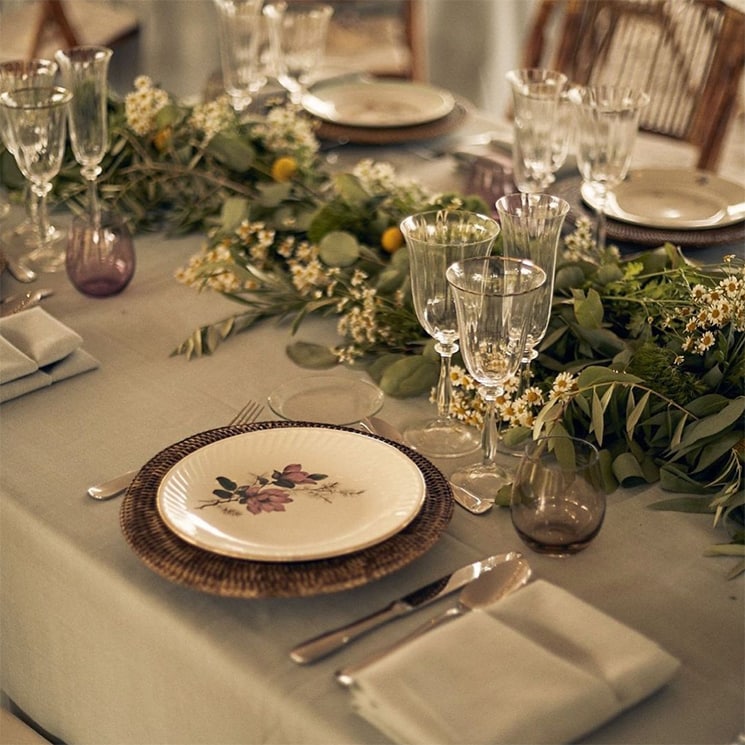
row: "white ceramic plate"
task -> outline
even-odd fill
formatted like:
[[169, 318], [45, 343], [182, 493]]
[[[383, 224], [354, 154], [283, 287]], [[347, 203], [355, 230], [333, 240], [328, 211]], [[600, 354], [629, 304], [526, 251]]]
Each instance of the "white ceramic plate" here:
[[405, 81], [388, 81], [360, 80], [323, 84], [319, 84], [303, 97], [302, 105], [308, 112], [325, 121], [346, 126], [383, 128], [409, 126], [431, 122], [446, 116], [454, 109], [455, 101], [451, 93], [436, 87]]
[[185, 541], [216, 554], [259, 561], [305, 561], [343, 555], [377, 544], [403, 529], [418, 514], [426, 494], [424, 477], [414, 462], [394, 446], [361, 433], [342, 430], [285, 426], [240, 434], [215, 442], [187, 455], [166, 473], [157, 492], [157, 508], [166, 525]]
[[[605, 211], [607, 216], [618, 221], [649, 227], [681, 230], [723, 227], [745, 220], [745, 187], [704, 171], [684, 169], [641, 169], [630, 172], [626, 180], [609, 194]], [[582, 184], [582, 198], [592, 207], [597, 209], [597, 198], [590, 185]]]
[[378, 412], [384, 403], [384, 394], [376, 385], [363, 379], [352, 379], [329, 375], [308, 376], [282, 384], [269, 395], [268, 402], [274, 413], [286, 420], [293, 421], [318, 422], [339, 425], [352, 425]]

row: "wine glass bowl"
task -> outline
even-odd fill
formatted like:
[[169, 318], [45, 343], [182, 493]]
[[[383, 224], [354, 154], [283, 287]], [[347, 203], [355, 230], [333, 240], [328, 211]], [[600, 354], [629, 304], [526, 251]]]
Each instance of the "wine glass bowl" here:
[[107, 110], [108, 88], [108, 66], [113, 53], [111, 49], [99, 46], [78, 46], [65, 51], [59, 50], [56, 55], [65, 86], [73, 94], [68, 110], [69, 131], [73, 153], [81, 168], [81, 173], [88, 186], [88, 206], [90, 218], [94, 223], [98, 220], [100, 210], [97, 192], [97, 180], [102, 170], [101, 163], [108, 148], [108, 119]]
[[36, 213], [39, 244], [28, 256], [29, 263], [37, 270], [51, 272], [60, 270], [64, 264], [64, 248], [49, 230], [46, 198], [52, 187], [51, 181], [59, 172], [63, 158], [66, 139], [66, 122], [67, 110], [73, 94], [60, 86], [23, 88], [0, 93], [0, 105], [3, 111], [5, 137], [10, 143], [18, 166], [38, 200], [38, 208]]
[[437, 417], [411, 425], [404, 432], [404, 441], [415, 449], [432, 457], [455, 457], [472, 452], [480, 446], [480, 439], [476, 430], [450, 416], [451, 385], [450, 380], [450, 360], [458, 350], [457, 340], [459, 335], [456, 312], [451, 290], [446, 275], [448, 267], [454, 262], [472, 257], [488, 255], [499, 233], [499, 224], [488, 216], [461, 210], [438, 210], [410, 215], [402, 221], [401, 228], [409, 253], [412, 299], [417, 318], [424, 329], [436, 341], [435, 349], [440, 356], [440, 373], [437, 388]]
[[275, 2], [265, 6], [262, 11], [268, 22], [268, 30], [274, 65], [278, 81], [290, 93], [290, 100], [298, 105], [306, 91], [311, 75], [319, 65], [325, 51], [329, 22], [333, 14], [333, 6], [325, 4]]
[[462, 355], [468, 372], [480, 386], [479, 393], [484, 402], [486, 411], [483, 430], [483, 461], [457, 470], [450, 477], [451, 482], [486, 502], [494, 502], [500, 489], [509, 483], [510, 475], [496, 463], [498, 441], [495, 414], [495, 402], [508, 378], [516, 373], [524, 356], [532, 309], [546, 278], [545, 271], [530, 261], [498, 256], [467, 259], [453, 264], [447, 269], [447, 280], [452, 289], [456, 309]]
[[267, 82], [266, 62], [263, 48], [267, 35], [266, 20], [261, 13], [262, 0], [213, 0], [218, 16], [219, 42], [221, 65], [224, 88], [230, 99], [234, 110], [239, 114], [247, 109]]
[[569, 130], [563, 106], [564, 89], [567, 83], [567, 76], [557, 71], [539, 68], [509, 70], [506, 76], [511, 87], [513, 104], [513, 168], [516, 184], [519, 190], [525, 192], [541, 192], [554, 180], [554, 174], [566, 159]]
[[517, 469], [511, 492], [510, 509], [513, 525], [522, 541], [536, 552], [560, 557], [575, 554], [587, 547], [598, 534], [604, 521], [606, 501], [602, 485], [597, 449], [589, 442], [564, 435], [548, 435], [529, 442]]
[[587, 86], [571, 88], [567, 95], [575, 113], [576, 129], [575, 141], [577, 165], [584, 183], [592, 189], [596, 198], [597, 220], [597, 244], [600, 251], [606, 247], [606, 223], [605, 208], [608, 192], [623, 181], [627, 174], [637, 134], [641, 110], [649, 101], [649, 94], [626, 86]]

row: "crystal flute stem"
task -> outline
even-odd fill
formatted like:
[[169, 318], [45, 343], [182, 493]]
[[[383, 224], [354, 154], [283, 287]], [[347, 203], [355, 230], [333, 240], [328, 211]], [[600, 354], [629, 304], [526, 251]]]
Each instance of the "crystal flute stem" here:
[[436, 397], [439, 417], [443, 419], [450, 417], [450, 406], [452, 393], [450, 376], [452, 355], [458, 351], [458, 344], [449, 344], [437, 343], [434, 348], [440, 356], [440, 368], [436, 392]]
[[499, 430], [497, 426], [495, 405], [496, 399], [501, 392], [501, 388], [495, 388], [483, 386], [479, 388], [479, 393], [485, 401], [486, 407], [482, 432], [483, 465], [488, 466], [494, 465], [499, 448]]

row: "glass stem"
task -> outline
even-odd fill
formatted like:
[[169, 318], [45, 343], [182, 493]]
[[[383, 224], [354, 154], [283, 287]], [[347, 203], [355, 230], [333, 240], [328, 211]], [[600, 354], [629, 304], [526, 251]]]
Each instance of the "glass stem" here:
[[51, 182], [44, 184], [33, 184], [32, 191], [36, 198], [36, 224], [39, 237], [39, 244], [42, 248], [46, 246], [50, 237], [50, 227], [47, 202], [47, 195], [52, 188]]
[[479, 389], [479, 393], [484, 400], [485, 404], [484, 422], [482, 432], [483, 466], [492, 466], [495, 464], [499, 446], [499, 431], [496, 418], [495, 403], [500, 391], [499, 389], [483, 386]]
[[451, 358], [458, 350], [458, 345], [453, 343], [441, 343], [439, 342], [435, 344], [435, 349], [440, 356], [440, 369], [436, 392], [437, 409], [439, 418], [444, 419], [448, 419], [450, 415], [451, 394], [452, 394], [450, 374], [451, 368]]
[[100, 226], [101, 214], [100, 202], [98, 197], [97, 182], [97, 178], [102, 169], [98, 166], [84, 166], [81, 170], [82, 175], [86, 179], [87, 185], [88, 201], [89, 213], [92, 225], [96, 227]]

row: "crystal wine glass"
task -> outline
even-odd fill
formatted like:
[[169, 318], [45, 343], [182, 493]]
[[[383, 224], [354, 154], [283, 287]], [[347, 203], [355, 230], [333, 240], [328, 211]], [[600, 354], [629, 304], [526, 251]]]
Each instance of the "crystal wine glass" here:
[[64, 154], [66, 134], [66, 114], [73, 93], [64, 88], [56, 86], [24, 88], [0, 93], [0, 105], [3, 109], [4, 131], [11, 144], [17, 164], [39, 201], [36, 213], [39, 244], [28, 256], [29, 263], [38, 270], [51, 272], [60, 270], [63, 266], [65, 257], [61, 241], [55, 239], [50, 232], [47, 207], [47, 196], [52, 188], [51, 181], [59, 172]]
[[529, 194], [517, 193], [502, 197], [495, 203], [501, 226], [503, 255], [513, 258], [529, 260], [545, 271], [547, 280], [537, 293], [530, 317], [525, 352], [522, 362], [521, 391], [527, 387], [530, 376], [530, 364], [538, 355], [537, 349], [546, 334], [551, 314], [558, 246], [562, 228], [570, 207], [566, 201], [558, 197], [545, 194]]
[[454, 263], [447, 269], [447, 280], [453, 291], [463, 358], [470, 374], [480, 386], [479, 393], [486, 406], [483, 429], [483, 461], [456, 470], [450, 477], [451, 482], [475, 496], [482, 502], [494, 502], [500, 489], [511, 481], [511, 476], [496, 463], [498, 443], [495, 410], [495, 402], [508, 378], [516, 373], [524, 356], [527, 336], [531, 326], [531, 315], [546, 279], [545, 271], [529, 261], [499, 256], [473, 258]]
[[80, 46], [56, 53], [56, 59], [59, 64], [65, 86], [74, 95], [68, 109], [69, 129], [73, 152], [77, 161], [81, 166], [81, 173], [88, 185], [88, 207], [91, 224], [96, 225], [100, 222], [100, 208], [97, 189], [97, 180], [102, 170], [101, 163], [108, 148], [108, 120], [107, 109], [108, 87], [108, 66], [113, 53], [111, 49], [99, 46]]
[[[13, 60], [0, 63], [0, 93], [19, 88], [54, 85], [59, 66], [52, 60], [35, 58], [30, 60]], [[24, 198], [25, 210], [25, 217], [9, 231], [3, 235], [3, 241], [6, 245], [21, 244], [28, 249], [38, 246], [39, 238], [37, 233], [38, 225], [36, 214], [38, 205], [37, 198], [27, 182]], [[57, 240], [62, 239], [62, 233], [56, 228], [49, 224], [50, 239]], [[6, 141], [6, 146], [9, 152], [14, 155], [11, 143]], [[0, 121], [0, 130], [7, 129]]]
[[239, 114], [247, 109], [267, 81], [266, 73], [261, 61], [262, 40], [266, 35], [265, 20], [261, 14], [262, 0], [213, 0], [218, 14], [219, 41], [223, 84], [235, 111]]
[[506, 76], [512, 91], [514, 119], [513, 124], [513, 170], [516, 183], [519, 191], [535, 193], [543, 191], [554, 179], [554, 174], [566, 159], [569, 133], [563, 106], [563, 95], [567, 80], [566, 75], [557, 71], [539, 68], [510, 70]]
[[597, 245], [599, 250], [604, 250], [606, 243], [606, 221], [605, 208], [609, 191], [622, 182], [627, 174], [636, 137], [641, 110], [649, 102], [649, 95], [642, 91], [622, 86], [573, 87], [567, 94], [576, 116], [576, 148], [577, 164], [585, 186], [592, 191], [597, 214]]
[[307, 89], [309, 77], [318, 66], [325, 50], [328, 27], [334, 8], [326, 4], [276, 2], [266, 5], [263, 10], [269, 24], [268, 28], [277, 78], [280, 83], [290, 94], [290, 100], [298, 105]]
[[477, 431], [450, 416], [451, 387], [450, 374], [451, 357], [458, 351], [458, 324], [451, 290], [446, 278], [446, 271], [453, 262], [473, 257], [487, 257], [499, 232], [498, 222], [489, 217], [468, 211], [442, 210], [416, 214], [408, 217], [400, 225], [408, 248], [413, 302], [418, 320], [428, 334], [436, 340], [435, 348], [441, 358], [440, 373], [437, 388], [437, 417], [411, 426], [404, 431], [404, 441], [413, 448], [431, 457], [455, 457], [475, 451], [481, 443]]

